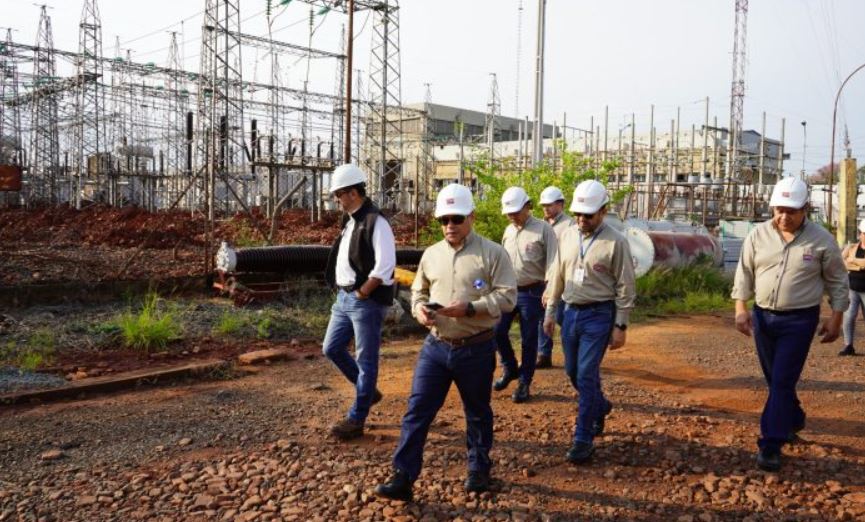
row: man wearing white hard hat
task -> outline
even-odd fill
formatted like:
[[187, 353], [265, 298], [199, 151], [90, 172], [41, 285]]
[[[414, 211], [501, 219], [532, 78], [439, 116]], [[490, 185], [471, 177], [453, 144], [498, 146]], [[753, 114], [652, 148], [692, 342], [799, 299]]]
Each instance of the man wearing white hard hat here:
[[[819, 328], [822, 343], [833, 342], [839, 335], [843, 314], [849, 305], [847, 275], [838, 245], [830, 233], [822, 226], [807, 220], [808, 186], [800, 179], [788, 177], [780, 180], [774, 188], [770, 201], [774, 217], [752, 229], [744, 241], [737, 268], [731, 297], [735, 300], [735, 328], [745, 335], [754, 337], [760, 364], [769, 388], [768, 396], [761, 417], [756, 465], [764, 471], [777, 471], [781, 465], [781, 450], [805, 425], [806, 416], [797, 396], [796, 387], [819, 322], [822, 296], [828, 292], [831, 315]], [[753, 311], [747, 311], [747, 301], [754, 298]]]
[[[501, 197], [502, 213], [507, 216], [510, 222], [503, 235], [502, 244], [512, 263], [517, 277], [517, 302], [514, 311], [503, 314], [496, 328], [496, 341], [504, 374], [493, 383], [496, 391], [504, 390], [512, 380], [520, 380], [511, 400], [519, 404], [530, 399], [530, 386], [534, 375], [538, 345], [538, 325], [543, 316], [542, 295], [545, 288], [546, 273], [555, 255], [557, 244], [555, 233], [551, 225], [532, 216], [531, 200], [522, 187], [509, 187]], [[519, 366], [510, 340], [511, 325], [518, 314], [521, 338], [521, 360]]]
[[[323, 343], [323, 353], [355, 387], [355, 400], [346, 417], [331, 426], [331, 434], [340, 439], [347, 440], [362, 436], [366, 419], [371, 405], [376, 403], [383, 397], [376, 387], [382, 324], [387, 309], [392, 305], [395, 291], [393, 278], [396, 264], [395, 241], [391, 227], [376, 205], [365, 194], [366, 175], [354, 164], [343, 164], [333, 172], [329, 191], [344, 211], [340, 234], [332, 246], [326, 267], [326, 282], [338, 291]], [[354, 338], [355, 356], [349, 355], [348, 348]]]
[[[549, 186], [542, 191], [539, 200], [544, 212], [544, 219], [552, 226], [558, 240], [566, 229], [574, 224], [574, 220], [564, 212], [565, 196], [557, 186]], [[538, 356], [536, 368], [552, 368], [552, 361], [553, 341], [551, 336], [547, 336], [543, 329], [543, 316], [539, 322], [539, 337]], [[557, 306], [556, 323], [561, 326], [563, 318], [564, 306]]]
[[568, 461], [575, 464], [587, 463], [594, 451], [593, 439], [603, 433], [605, 420], [613, 405], [605, 398], [601, 387], [600, 366], [607, 348], [616, 349], [625, 345], [629, 316], [636, 297], [634, 268], [627, 239], [612, 227], [603, 225], [609, 199], [605, 187], [596, 180], [588, 180], [579, 184], [574, 191], [571, 208], [578, 224], [565, 230], [560, 240], [556, 257], [550, 270], [545, 301], [547, 309], [544, 327], [547, 334], [552, 336], [555, 324], [555, 314], [560, 300], [564, 302], [564, 317], [561, 330], [566, 372], [573, 386], [579, 393], [579, 410], [574, 428], [573, 443], [565, 456]]
[[843, 324], [843, 334], [845, 346], [837, 355], [842, 356], [852, 356], [856, 354], [853, 343], [855, 324], [861, 306], [863, 316], [865, 316], [865, 218], [858, 224], [859, 239], [857, 243], [846, 246], [842, 251], [842, 255], [848, 274], [850, 305], [844, 315]]
[[465, 411], [468, 477], [465, 483], [465, 491], [479, 493], [489, 490], [491, 463], [489, 454], [493, 440], [493, 414], [491, 406], [491, 387], [495, 365], [494, 327], [502, 314], [513, 310], [516, 298], [516, 279], [507, 255], [501, 246], [473, 232], [474, 204], [470, 190], [463, 185], [451, 184], [441, 190], [437, 197], [435, 216], [441, 224], [444, 239], [426, 249], [422, 256], [412, 287], [412, 312], [419, 322], [430, 329], [417, 360], [406, 414], [403, 418], [399, 443], [393, 458], [393, 473], [388, 481], [375, 487], [376, 494], [393, 499], [409, 501], [413, 496], [413, 484], [421, 472], [424, 446], [430, 426], [444, 402], [452, 383], [456, 384]]

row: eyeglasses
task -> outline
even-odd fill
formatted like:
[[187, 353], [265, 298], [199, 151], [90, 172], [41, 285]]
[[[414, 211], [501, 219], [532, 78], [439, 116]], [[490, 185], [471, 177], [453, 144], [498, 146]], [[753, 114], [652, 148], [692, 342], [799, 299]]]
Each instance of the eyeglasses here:
[[597, 213], [575, 213], [575, 217], [579, 218], [582, 217], [589, 220], [593, 219], [596, 214]]
[[438, 220], [442, 226], [447, 226], [452, 223], [455, 225], [460, 225], [465, 222], [466, 216], [460, 215], [455, 215], [451, 216], [442, 216], [438, 218]]
[[333, 192], [333, 197], [338, 198], [339, 198], [348, 193], [350, 189], [345, 188], [347, 189], [339, 189]]

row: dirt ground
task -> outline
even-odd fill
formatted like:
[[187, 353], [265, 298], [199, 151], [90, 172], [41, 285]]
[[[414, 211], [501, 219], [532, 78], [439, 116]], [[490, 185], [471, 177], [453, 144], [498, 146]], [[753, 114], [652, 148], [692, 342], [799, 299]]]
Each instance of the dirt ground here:
[[0, 520], [324, 520], [656, 520], [661, 521], [768, 520], [865, 520], [865, 357], [837, 358], [838, 345], [814, 345], [799, 389], [809, 418], [799, 442], [786, 448], [784, 466], [779, 474], [764, 473], [754, 468], [755, 439], [765, 391], [751, 340], [733, 331], [731, 315], [723, 314], [662, 320], [630, 328], [628, 346], [605, 357], [603, 386], [614, 406], [591, 465], [576, 467], [564, 462], [575, 414], [575, 395], [564, 376], [560, 349], [554, 356], [556, 368], [537, 372], [530, 403], [513, 405], [508, 392], [495, 393], [494, 491], [479, 496], [464, 494], [465, 461], [464, 420], [456, 390], [452, 390], [429, 435], [423, 473], [415, 486], [416, 502], [405, 503], [376, 499], [371, 490], [388, 475], [421, 339], [389, 340], [383, 348], [379, 386], [385, 397], [372, 411], [366, 436], [355, 443], [337, 443], [327, 438], [327, 426], [342, 416], [350, 404], [350, 387], [323, 357], [266, 365], [254, 375], [172, 385], [68, 402], [0, 408]]

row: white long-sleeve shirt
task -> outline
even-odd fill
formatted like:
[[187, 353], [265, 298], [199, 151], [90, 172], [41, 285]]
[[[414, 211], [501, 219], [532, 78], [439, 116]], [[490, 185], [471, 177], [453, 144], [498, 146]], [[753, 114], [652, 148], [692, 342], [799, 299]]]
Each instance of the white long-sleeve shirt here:
[[[387, 220], [379, 214], [376, 221], [373, 233], [372, 240], [375, 257], [375, 264], [368, 277], [381, 279], [383, 285], [393, 285], [393, 274], [396, 266], [395, 239], [391, 228]], [[350, 239], [355, 228], [355, 220], [351, 217], [342, 231], [342, 239], [339, 246], [335, 268], [336, 284], [340, 286], [352, 286], [356, 281], [356, 274], [350, 265], [349, 260]]]

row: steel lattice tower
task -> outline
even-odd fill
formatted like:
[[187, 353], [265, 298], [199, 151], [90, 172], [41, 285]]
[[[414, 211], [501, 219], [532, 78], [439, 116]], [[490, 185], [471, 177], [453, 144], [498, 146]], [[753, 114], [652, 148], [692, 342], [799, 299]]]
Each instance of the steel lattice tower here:
[[[198, 93], [198, 139], [199, 161], [206, 178], [205, 182], [208, 216], [213, 219], [214, 213], [215, 190], [218, 186], [240, 199], [236, 191], [237, 179], [245, 160], [241, 56], [239, 0], [206, 0], [202, 33]], [[220, 194], [221, 201], [228, 202], [227, 194]]]
[[165, 77], [166, 103], [166, 124], [163, 130], [162, 142], [165, 149], [164, 156], [164, 173], [167, 177], [169, 190], [168, 191], [169, 198], [173, 203], [182, 187], [182, 173], [184, 169], [185, 156], [184, 137], [184, 128], [189, 96], [181, 72], [183, 70], [176, 33], [171, 31], [167, 64], [167, 68], [173, 72]]
[[728, 157], [726, 173], [728, 178], [739, 177], [740, 162], [738, 156], [741, 145], [741, 134], [743, 126], [743, 111], [745, 91], [746, 43], [748, 0], [735, 0], [735, 18], [731, 92], [730, 107], [730, 122], [728, 142]]
[[18, 74], [17, 63], [11, 48], [12, 40], [12, 28], [8, 29], [5, 43], [0, 45], [0, 164], [8, 162], [18, 165], [23, 165], [21, 131], [21, 116], [19, 103], [11, 103], [7, 106], [5, 102], [18, 99]]
[[81, 192], [85, 178], [95, 178], [99, 189], [104, 182], [103, 176], [105, 169], [99, 156], [104, 145], [105, 135], [105, 123], [103, 118], [104, 94], [101, 87], [103, 73], [102, 60], [102, 33], [100, 15], [96, 0], [85, 0], [79, 26], [79, 56], [76, 64], [77, 76], [76, 80], [77, 86], [75, 94], [74, 160], [76, 179], [76, 188], [74, 198], [77, 208], [80, 208]]
[[33, 76], [34, 86], [31, 99], [31, 128], [29, 186], [25, 188], [25, 202], [30, 203], [41, 201], [54, 202], [59, 162], [58, 103], [57, 94], [50, 89], [50, 84], [56, 80], [56, 64], [54, 52], [51, 20], [47, 13], [47, 6], [42, 5], [33, 60]]
[[485, 132], [486, 142], [489, 154], [490, 165], [492, 165], [495, 159], [495, 143], [497, 134], [499, 130], [498, 126], [501, 109], [501, 103], [496, 73], [490, 73], [491, 78], [490, 91], [487, 106], [488, 109], [485, 124]]
[[382, 207], [396, 208], [398, 195], [402, 192], [402, 160], [403, 162], [401, 99], [401, 66], [399, 36], [399, 8], [397, 0], [384, 0], [372, 8], [374, 12], [373, 37], [371, 51], [369, 101], [370, 112], [368, 120], [367, 158], [366, 165], [372, 177], [375, 198]]

